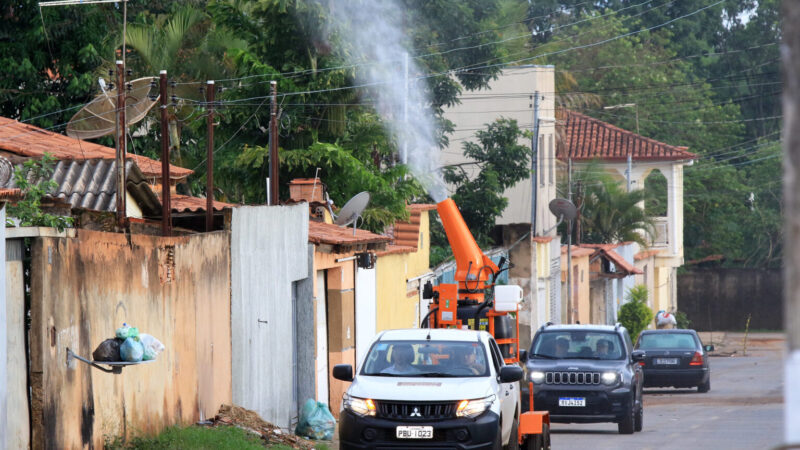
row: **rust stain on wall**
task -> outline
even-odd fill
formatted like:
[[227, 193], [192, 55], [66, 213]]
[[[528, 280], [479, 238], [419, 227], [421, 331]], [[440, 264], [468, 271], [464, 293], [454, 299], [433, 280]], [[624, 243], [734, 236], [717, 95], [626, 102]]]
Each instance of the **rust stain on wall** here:
[[[31, 344], [33, 399], [33, 448], [102, 448], [104, 437], [154, 434], [167, 426], [188, 424], [214, 415], [221, 404], [231, 402], [230, 303], [230, 263], [229, 236], [227, 232], [168, 238], [139, 235], [128, 236], [80, 229], [76, 238], [36, 238], [32, 252], [32, 317]], [[121, 375], [107, 374], [76, 361], [66, 363], [66, 348], [87, 358], [104, 339], [113, 337], [115, 331], [124, 321], [161, 340], [166, 348], [156, 362], [125, 368]]]

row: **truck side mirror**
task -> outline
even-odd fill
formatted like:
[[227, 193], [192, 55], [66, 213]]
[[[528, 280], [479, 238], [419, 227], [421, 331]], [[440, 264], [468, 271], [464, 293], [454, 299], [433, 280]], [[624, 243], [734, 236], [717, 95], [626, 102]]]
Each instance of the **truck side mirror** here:
[[349, 364], [338, 364], [333, 367], [332, 372], [333, 377], [336, 379], [349, 382], [353, 381], [353, 367]]
[[527, 361], [528, 357], [528, 355], [527, 350], [522, 349], [520, 350], [519, 351], [519, 358], [520, 362], [524, 363]]
[[501, 383], [507, 383], [514, 382], [518, 381], [522, 379], [524, 375], [523, 369], [516, 365], [507, 365], [502, 367], [501, 366], [499, 377]]

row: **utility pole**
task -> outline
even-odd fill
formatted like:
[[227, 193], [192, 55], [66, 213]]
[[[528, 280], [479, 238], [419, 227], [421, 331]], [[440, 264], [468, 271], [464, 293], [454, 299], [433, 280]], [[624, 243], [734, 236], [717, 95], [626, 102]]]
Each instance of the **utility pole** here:
[[537, 176], [538, 150], [539, 120], [540, 98], [539, 91], [535, 91], [533, 101], [534, 112], [533, 125], [533, 133], [531, 139], [531, 147], [532, 151], [531, 160], [531, 233], [532, 237], [536, 236], [537, 194], [538, 196], [537, 183]]
[[800, 196], [797, 191], [800, 187], [800, 118], [800, 3], [793, 0], [783, 0], [781, 10], [783, 32], [781, 48], [784, 89], [783, 96], [783, 127], [784, 193], [785, 215], [784, 226], [785, 244], [783, 281], [784, 285], [784, 328], [787, 333], [787, 348], [784, 364], [784, 448], [800, 445], [800, 374]]
[[279, 171], [278, 148], [277, 104], [277, 81], [270, 81], [271, 91], [271, 108], [270, 131], [270, 154], [269, 161], [270, 183], [270, 205], [277, 205], [279, 197], [278, 192], [279, 187], [278, 176]]
[[[571, 256], [572, 234], [572, 225], [573, 219], [570, 219], [567, 224], [567, 265], [568, 263], [567, 271], [567, 322], [568, 324], [573, 322], [573, 310], [572, 287], [572, 260]], [[572, 158], [568, 156], [568, 200], [572, 203]]]
[[632, 161], [632, 155], [630, 152], [627, 156], [626, 183], [627, 181], [627, 192], [631, 192], [631, 183]]
[[118, 227], [125, 227], [126, 211], [126, 178], [125, 174], [126, 156], [127, 131], [126, 116], [126, 101], [125, 68], [122, 60], [116, 60], [117, 82], [117, 101], [116, 105], [117, 119], [117, 136], [115, 160], [117, 168], [117, 172], [116, 176], [117, 180], [116, 187], [117, 194], [116, 203], [116, 217]]
[[213, 176], [214, 130], [214, 112], [215, 88], [213, 80], [208, 80], [206, 88], [207, 116], [207, 176], [206, 199], [206, 232], [213, 231], [213, 205], [214, 197]]
[[160, 109], [161, 141], [161, 169], [162, 178], [161, 182], [162, 196], [162, 236], [170, 236], [172, 231], [171, 214], [170, 170], [169, 141], [169, 136], [167, 106], [167, 70], [161, 70], [159, 83]]

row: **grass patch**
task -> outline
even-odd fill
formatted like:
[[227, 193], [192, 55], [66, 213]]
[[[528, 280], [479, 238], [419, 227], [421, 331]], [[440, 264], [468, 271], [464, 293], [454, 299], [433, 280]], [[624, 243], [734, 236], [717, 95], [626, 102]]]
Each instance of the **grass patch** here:
[[261, 450], [265, 448], [262, 440], [257, 436], [249, 432], [235, 427], [223, 426], [213, 428], [192, 426], [194, 427], [181, 428], [175, 427], [166, 429], [156, 437], [137, 437], [132, 439], [127, 443], [123, 442], [122, 438], [117, 438], [106, 442], [105, 448], [111, 450], [179, 449], [208, 450]]

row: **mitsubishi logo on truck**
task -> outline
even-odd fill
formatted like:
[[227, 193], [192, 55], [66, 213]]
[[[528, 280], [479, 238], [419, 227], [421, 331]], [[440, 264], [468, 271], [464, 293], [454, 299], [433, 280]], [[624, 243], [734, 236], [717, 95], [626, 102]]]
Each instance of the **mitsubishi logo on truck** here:
[[409, 416], [410, 417], [422, 417], [422, 415], [417, 407], [414, 407], [412, 411]]

